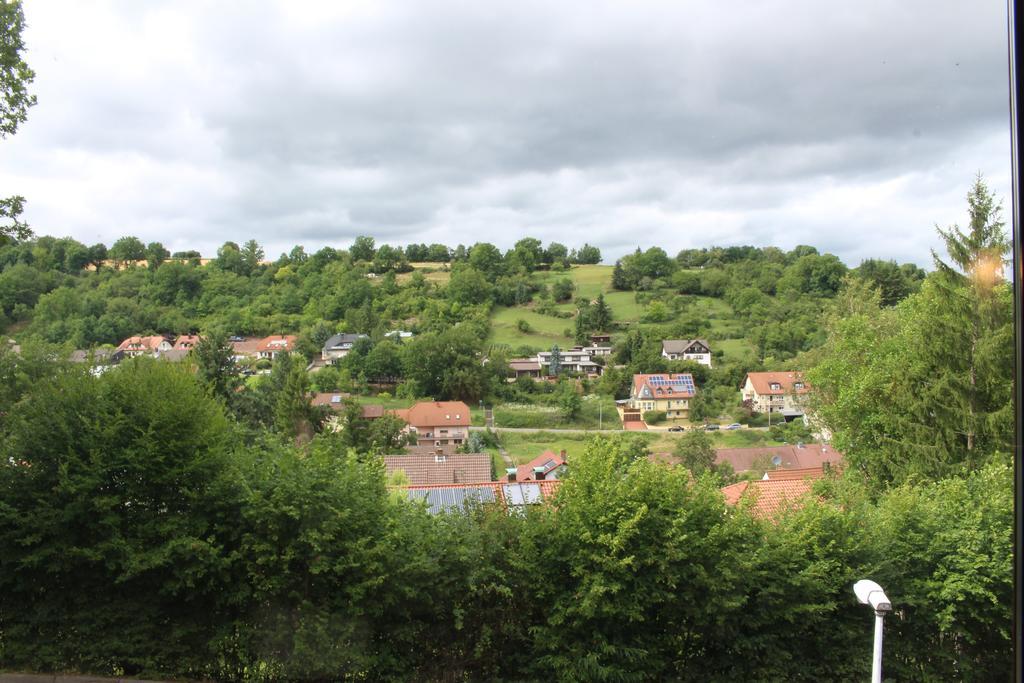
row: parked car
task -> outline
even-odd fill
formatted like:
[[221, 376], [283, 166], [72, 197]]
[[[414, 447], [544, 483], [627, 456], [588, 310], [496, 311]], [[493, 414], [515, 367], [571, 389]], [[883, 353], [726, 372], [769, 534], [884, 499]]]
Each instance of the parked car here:
[[720, 425], [718, 424], [708, 424], [704, 426], [705, 431], [716, 431], [720, 429]]
[[676, 425], [669, 427], [668, 431], [673, 432], [681, 432], [685, 431], [685, 427], [679, 425]]
[[725, 429], [730, 430], [741, 429], [742, 425], [738, 423], [733, 423], [725, 427]]

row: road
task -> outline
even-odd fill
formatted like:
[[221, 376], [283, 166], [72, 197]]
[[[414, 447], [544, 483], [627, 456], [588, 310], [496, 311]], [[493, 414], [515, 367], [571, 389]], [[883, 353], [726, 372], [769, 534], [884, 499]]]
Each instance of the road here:
[[[573, 433], [583, 433], [587, 434], [592, 433], [607, 433], [611, 434], [622, 433], [627, 433], [623, 429], [602, 429], [604, 430], [593, 429], [542, 428], [509, 428], [498, 426], [491, 430], [498, 432], [502, 431], [527, 433], [536, 432]], [[483, 431], [488, 428], [482, 427], [472, 426], [468, 429], [472, 431]]]
[[[542, 432], [586, 434], [593, 433], [622, 434], [620, 433], [644, 433], [644, 431], [636, 432], [631, 432], [621, 429], [586, 429], [552, 428], [543, 427], [537, 428], [510, 428], [498, 426], [492, 429], [495, 431], [502, 431], [527, 433], [536, 432]], [[655, 427], [644, 430], [648, 433], [668, 432], [668, 428], [659, 428]], [[743, 427], [744, 430], [766, 431], [769, 427]], [[472, 426], [468, 429], [472, 431], [483, 431], [488, 428], [482, 427]], [[730, 431], [723, 428], [718, 431]], [[678, 434], [683, 432], [670, 432]], [[688, 429], [685, 431], [692, 431], [692, 429]]]

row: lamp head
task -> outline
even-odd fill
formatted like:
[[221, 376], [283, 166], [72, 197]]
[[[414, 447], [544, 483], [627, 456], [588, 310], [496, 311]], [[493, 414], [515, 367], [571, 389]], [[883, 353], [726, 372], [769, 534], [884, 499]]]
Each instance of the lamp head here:
[[860, 603], [864, 604], [868, 604], [877, 612], [887, 612], [892, 610], [891, 603], [880, 586], [876, 582], [869, 580], [860, 580], [854, 584], [854, 591]]

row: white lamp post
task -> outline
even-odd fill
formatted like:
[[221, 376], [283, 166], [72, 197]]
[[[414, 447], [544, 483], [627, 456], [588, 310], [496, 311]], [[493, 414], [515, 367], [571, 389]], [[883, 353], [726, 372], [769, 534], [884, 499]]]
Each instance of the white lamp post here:
[[869, 605], [875, 610], [875, 623], [872, 672], [872, 683], [881, 683], [881, 671], [883, 628], [884, 615], [892, 609], [891, 603], [878, 584], [870, 580], [861, 580], [854, 584], [854, 591], [860, 603]]

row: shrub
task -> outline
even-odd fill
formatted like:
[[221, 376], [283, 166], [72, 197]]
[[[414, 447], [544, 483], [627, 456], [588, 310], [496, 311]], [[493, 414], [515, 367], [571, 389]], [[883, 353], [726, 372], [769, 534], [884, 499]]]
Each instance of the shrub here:
[[516, 326], [517, 330], [523, 333], [531, 333], [533, 330], [532, 326], [524, 319], [517, 319]]
[[642, 414], [643, 421], [649, 424], [657, 424], [666, 421], [666, 411], [653, 410], [651, 411], [647, 411]]

